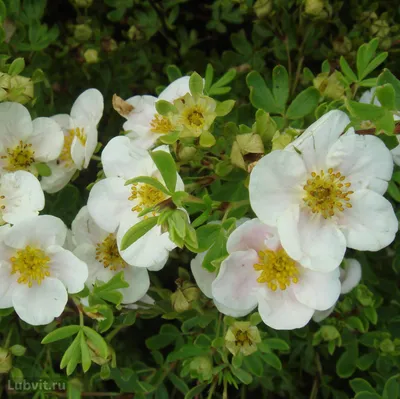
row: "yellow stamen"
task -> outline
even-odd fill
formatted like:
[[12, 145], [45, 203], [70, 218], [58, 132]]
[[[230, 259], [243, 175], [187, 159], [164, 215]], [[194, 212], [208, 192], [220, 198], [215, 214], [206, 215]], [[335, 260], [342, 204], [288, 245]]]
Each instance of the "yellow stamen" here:
[[[131, 189], [131, 196], [127, 199], [132, 200], [136, 200], [139, 202], [132, 209], [132, 211], [140, 212], [147, 208], [152, 207], [162, 202], [166, 197], [164, 193], [152, 186], [148, 184], [142, 183], [133, 183]], [[152, 213], [155, 215], [155, 212]]]
[[261, 273], [257, 280], [260, 283], [267, 283], [267, 285], [272, 291], [276, 291], [278, 288], [284, 290], [292, 283], [297, 283], [299, 278], [299, 273], [295, 261], [290, 258], [286, 253], [284, 249], [281, 248], [276, 251], [269, 250], [259, 251], [259, 263], [254, 264], [254, 269], [261, 272]]
[[96, 245], [96, 259], [104, 265], [104, 268], [108, 268], [111, 270], [117, 271], [125, 268], [127, 264], [121, 257], [118, 248], [115, 236], [114, 234], [109, 234], [104, 240], [104, 241]]
[[12, 172], [20, 170], [29, 170], [31, 164], [35, 161], [34, 157], [34, 153], [35, 153], [32, 149], [32, 144], [26, 144], [21, 140], [17, 146], [13, 148], [6, 148], [7, 155], [1, 156], [1, 159], [5, 159], [8, 161], [8, 165], [5, 166], [4, 169]]
[[18, 273], [18, 277], [17, 282], [21, 284], [27, 284], [31, 288], [35, 281], [39, 286], [45, 278], [50, 276], [49, 265], [50, 258], [45, 253], [43, 250], [27, 246], [23, 249], [18, 250], [14, 256], [10, 259], [12, 266], [11, 274], [14, 274]]
[[84, 147], [86, 145], [87, 137], [84, 131], [84, 128], [76, 128], [74, 129], [70, 129], [64, 137], [64, 144], [60, 155], [59, 160], [63, 162], [65, 167], [69, 167], [73, 166], [74, 162], [73, 163], [71, 152], [71, 148], [74, 138], [76, 137]]
[[158, 114], [156, 114], [154, 118], [150, 123], [152, 132], [160, 134], [166, 134], [172, 131], [173, 130], [173, 126], [169, 118]]
[[306, 184], [303, 188], [305, 192], [305, 196], [303, 198], [305, 204], [311, 209], [312, 213], [319, 213], [326, 219], [334, 216], [337, 211], [341, 212], [345, 211], [343, 206], [345, 203], [347, 208], [351, 208], [350, 200], [349, 196], [355, 192], [347, 190], [352, 184], [349, 182], [344, 182], [347, 177], [338, 172], [334, 172], [333, 168], [329, 168], [327, 175], [322, 169], [318, 175], [315, 171], [311, 173], [311, 179], [308, 179]]
[[184, 112], [183, 117], [183, 123], [187, 125], [191, 128], [194, 128], [198, 129], [203, 127], [205, 123], [204, 111], [201, 106], [196, 105], [195, 106], [187, 108]]

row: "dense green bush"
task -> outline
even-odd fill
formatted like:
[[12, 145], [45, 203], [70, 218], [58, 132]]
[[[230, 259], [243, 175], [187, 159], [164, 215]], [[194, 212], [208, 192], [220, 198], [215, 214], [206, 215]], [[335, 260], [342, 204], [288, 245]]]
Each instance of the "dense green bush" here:
[[[335, 109], [347, 113], [358, 137], [377, 137], [377, 154], [382, 140], [390, 150], [398, 145], [400, 102], [400, 68], [400, 7], [395, 1], [271, 0], [212, 0], [203, 2], [191, 0], [0, 0], [0, 101], [25, 104], [33, 119], [70, 112], [75, 99], [88, 88], [97, 88], [104, 97], [104, 113], [98, 127], [98, 143], [88, 168], [71, 172], [71, 181], [59, 191], [45, 194], [45, 207], [40, 213], [60, 217], [69, 228], [88, 199], [91, 188], [106, 177], [102, 150], [113, 137], [128, 134], [123, 115], [129, 120], [132, 104], [123, 100], [138, 95], [159, 95], [165, 87], [183, 76], [190, 75], [190, 92], [183, 102], [159, 101], [156, 106], [159, 118], [172, 118], [199, 95], [212, 109], [209, 125], [194, 133], [187, 126], [160, 137], [159, 142], [169, 145], [172, 156], [153, 150], [152, 155], [168, 195], [159, 214], [153, 210], [122, 238], [121, 247], [132, 245], [157, 222], [162, 225], [176, 245], [162, 271], [150, 271], [149, 297], [126, 307], [120, 291], [128, 286], [121, 271], [111, 279], [69, 296], [64, 312], [47, 325], [33, 326], [2, 301], [8, 288], [0, 285], [0, 332], [3, 338], [0, 350], [1, 389], [4, 397], [51, 398], [65, 397], [164, 398], [322, 398], [393, 399], [399, 397], [400, 307], [398, 239], [378, 251], [347, 249], [342, 269], [349, 272], [351, 258], [360, 262], [363, 276], [346, 291], [342, 274], [342, 295], [328, 318], [316, 317], [302, 328], [274, 329], [263, 323], [259, 313], [253, 312], [238, 320], [219, 312], [210, 298], [201, 292], [189, 266], [195, 254], [209, 250], [202, 265], [210, 271], [217, 270], [228, 254], [225, 243], [241, 218], [260, 216], [252, 196], [251, 172], [261, 158], [283, 149], [320, 117]], [[400, 198], [400, 169], [396, 165], [386, 195], [398, 217]], [[44, 181], [53, 171], [51, 163], [40, 159], [30, 171]], [[374, 87], [381, 105], [360, 103], [361, 94]], [[10, 130], [2, 107], [0, 114], [0, 139]], [[149, 179], [143, 179], [140, 172], [131, 184], [156, 184]], [[10, 221], [2, 217], [1, 252], [6, 253], [2, 236]], [[175, 165], [186, 186], [178, 188], [175, 176]], [[383, 163], [369, 173], [379, 176]], [[365, 162], [360, 170], [372, 169]], [[5, 265], [0, 264], [1, 279]], [[0, 165], [4, 173], [3, 156]]]

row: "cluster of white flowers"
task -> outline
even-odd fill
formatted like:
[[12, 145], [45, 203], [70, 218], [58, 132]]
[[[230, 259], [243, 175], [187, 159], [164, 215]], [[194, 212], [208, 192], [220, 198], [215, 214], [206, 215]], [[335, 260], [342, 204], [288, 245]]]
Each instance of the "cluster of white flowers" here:
[[[212, 298], [220, 311], [232, 316], [245, 316], [257, 307], [261, 317], [268, 326], [277, 329], [290, 329], [303, 327], [314, 316], [318, 320], [330, 313], [340, 294], [347, 292], [357, 284], [360, 278], [355, 271], [349, 272], [350, 279], [346, 279], [340, 268], [347, 247], [362, 250], [377, 251], [389, 245], [393, 240], [398, 229], [398, 222], [390, 202], [383, 197], [392, 174], [393, 164], [391, 154], [382, 141], [375, 137], [357, 135], [351, 127], [343, 134], [350, 121], [346, 114], [340, 111], [331, 111], [310, 126], [302, 135], [283, 150], [276, 150], [262, 158], [252, 170], [249, 188], [251, 205], [258, 218], [245, 222], [230, 235], [227, 244], [228, 257], [222, 262], [218, 275], [201, 269], [201, 264], [205, 254], [199, 254], [192, 262], [192, 269], [199, 286], [208, 297]], [[350, 268], [360, 270], [358, 262], [352, 259]]]
[[[67, 228], [61, 220], [52, 216], [38, 214], [44, 207], [44, 191], [51, 193], [61, 190], [79, 170], [87, 168], [97, 145], [97, 126], [103, 114], [103, 97], [96, 89], [86, 90], [74, 103], [70, 114], [32, 120], [26, 108], [16, 103], [0, 103], [0, 214], [2, 225], [0, 229], [0, 308], [13, 307], [21, 319], [33, 325], [47, 324], [62, 313], [70, 293], [79, 293], [87, 283], [89, 290], [97, 280], [106, 282], [121, 271], [130, 286], [121, 290], [123, 304], [131, 305], [146, 296], [150, 283], [148, 271], [158, 271], [165, 265], [171, 252], [176, 246], [169, 234], [158, 223], [123, 251], [122, 238], [134, 226], [148, 217], [143, 211], [150, 209], [154, 217], [157, 213], [157, 206], [169, 200], [168, 190], [160, 190], [150, 181], [167, 186], [148, 149], [169, 152], [168, 145], [155, 146], [161, 136], [176, 130], [179, 123], [183, 124], [181, 135], [202, 136], [215, 116], [215, 104], [201, 97], [190, 97], [189, 76], [171, 83], [158, 97], [136, 96], [126, 101], [131, 106], [124, 125], [126, 135], [112, 138], [101, 153], [101, 160], [105, 178], [95, 183], [90, 192], [88, 203], [79, 212], [72, 224], [72, 238], [67, 246]], [[202, 266], [206, 253], [200, 253], [192, 260], [191, 267], [198, 286], [222, 313], [236, 317], [245, 316], [257, 308], [265, 324], [276, 329], [302, 328], [312, 317], [318, 321], [330, 314], [341, 293], [349, 292], [361, 279], [361, 267], [355, 259], [343, 261], [346, 248], [377, 251], [391, 243], [399, 227], [391, 204], [383, 197], [392, 174], [393, 162], [391, 154], [382, 141], [373, 136], [359, 136], [351, 128], [345, 131], [351, 120], [342, 111], [331, 111], [318, 120], [285, 149], [273, 151], [259, 160], [251, 173], [249, 187], [251, 206], [257, 218], [240, 220], [227, 241], [227, 256], [217, 271], [211, 273]], [[158, 100], [171, 103], [180, 115], [181, 122], [158, 114], [155, 106]], [[38, 180], [38, 171], [45, 163], [52, 173]], [[185, 191], [183, 182], [177, 172], [175, 191]]]

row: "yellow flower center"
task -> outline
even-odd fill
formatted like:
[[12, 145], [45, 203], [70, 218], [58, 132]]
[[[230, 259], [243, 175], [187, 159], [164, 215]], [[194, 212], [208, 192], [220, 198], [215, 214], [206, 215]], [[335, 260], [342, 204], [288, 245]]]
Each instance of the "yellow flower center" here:
[[201, 128], [204, 126], [205, 122], [204, 112], [203, 112], [202, 108], [196, 105], [196, 106], [191, 107], [186, 110], [183, 116], [186, 124], [193, 128]]
[[287, 255], [284, 249], [279, 249], [276, 251], [268, 250], [258, 251], [259, 259], [259, 263], [254, 264], [254, 269], [261, 272], [257, 280], [260, 283], [267, 283], [267, 285], [272, 291], [276, 291], [279, 288], [284, 291], [291, 283], [297, 283], [299, 272], [296, 265], [296, 262]]
[[114, 234], [109, 234], [104, 240], [104, 241], [96, 245], [96, 259], [104, 265], [104, 268], [108, 268], [111, 270], [117, 271], [125, 268], [127, 264], [121, 257], [118, 248], [115, 236]]
[[351, 186], [351, 183], [345, 181], [346, 177], [330, 168], [326, 174], [322, 169], [319, 174], [312, 172], [311, 177], [304, 186], [305, 194], [303, 198], [306, 205], [311, 208], [313, 213], [319, 213], [326, 219], [332, 217], [338, 211], [343, 212], [345, 208], [352, 208], [349, 196], [354, 192], [347, 189]]
[[160, 134], [166, 134], [172, 131], [173, 130], [173, 126], [169, 118], [156, 114], [154, 118], [150, 123], [152, 132]]
[[50, 276], [49, 265], [50, 259], [43, 250], [27, 246], [23, 249], [18, 250], [14, 256], [10, 258], [12, 265], [12, 269], [11, 274], [14, 274], [18, 273], [18, 278], [17, 282], [21, 284], [27, 284], [31, 288], [35, 281], [39, 286], [45, 278]]
[[18, 145], [12, 149], [8, 148], [6, 150], [7, 154], [0, 157], [8, 160], [8, 165], [4, 167], [4, 169], [12, 172], [20, 170], [28, 170], [32, 163], [35, 161], [34, 156], [34, 152], [31, 148], [33, 144], [27, 144], [22, 141], [20, 141]]
[[235, 345], [240, 346], [244, 346], [246, 343], [251, 346], [253, 343], [249, 336], [247, 331], [239, 330], [235, 333]]
[[[142, 183], [133, 183], [131, 189], [131, 195], [128, 200], [137, 200], [138, 204], [133, 207], [131, 211], [141, 212], [145, 209], [152, 207], [162, 202], [166, 197], [164, 193], [152, 186], [148, 184]], [[152, 213], [155, 215], [155, 212]]]
[[76, 128], [69, 130], [67, 135], [64, 136], [64, 144], [60, 155], [59, 160], [63, 162], [65, 167], [71, 167], [74, 163], [72, 159], [71, 152], [71, 148], [73, 141], [76, 136], [83, 146], [85, 146], [87, 139], [87, 137], [84, 131], [84, 128]]

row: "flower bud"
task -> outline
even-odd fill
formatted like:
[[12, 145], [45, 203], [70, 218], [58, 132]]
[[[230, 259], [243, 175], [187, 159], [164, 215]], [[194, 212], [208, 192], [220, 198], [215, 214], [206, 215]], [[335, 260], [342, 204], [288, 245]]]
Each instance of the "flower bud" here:
[[78, 24], [80, 25], [76, 25], [74, 31], [74, 37], [77, 41], [82, 42], [88, 41], [91, 37], [92, 35], [92, 31], [91, 27], [85, 24]]
[[336, 70], [330, 77], [328, 73], [320, 73], [313, 81], [314, 86], [318, 89], [322, 96], [335, 100], [340, 99], [343, 97], [345, 90], [343, 83], [339, 79], [339, 74]]
[[390, 29], [389, 25], [387, 21], [382, 19], [379, 19], [374, 21], [370, 27], [370, 33], [374, 36], [381, 38], [387, 37], [390, 33]]
[[127, 34], [128, 38], [133, 41], [134, 40], [139, 40], [143, 38], [143, 34], [141, 32], [136, 26], [132, 25], [128, 31]]
[[171, 302], [173, 307], [176, 312], [180, 313], [185, 311], [191, 309], [193, 302], [199, 299], [200, 295], [200, 291], [198, 287], [194, 284], [188, 281], [182, 281], [178, 279], [176, 283], [177, 283], [178, 287], [176, 291], [171, 295]]
[[4, 101], [5, 100], [16, 102], [23, 104], [25, 104], [34, 98], [34, 85], [31, 79], [29, 78], [17, 75], [18, 76], [11, 76], [4, 73], [0, 73], [0, 100]]
[[257, 343], [261, 343], [261, 340], [258, 328], [256, 326], [252, 326], [250, 322], [234, 322], [229, 328], [225, 336], [225, 346], [235, 357], [240, 351], [245, 357], [257, 351]]
[[341, 37], [334, 40], [332, 44], [333, 44], [333, 48], [335, 52], [339, 54], [344, 55], [348, 54], [352, 49], [352, 44], [351, 40], [348, 37], [344, 36], [346, 37]]
[[197, 378], [201, 381], [205, 381], [210, 379], [212, 376], [213, 364], [211, 358], [208, 356], [201, 356], [194, 358], [190, 363], [190, 368], [191, 374], [193, 378]]
[[197, 151], [196, 147], [185, 146], [181, 146], [178, 151], [179, 159], [186, 162], [189, 161], [193, 160], [197, 152]]
[[305, 0], [305, 13], [315, 17], [320, 16], [324, 8], [324, 1], [322, 0]]
[[360, 284], [355, 288], [356, 296], [357, 300], [361, 303], [361, 305], [366, 307], [371, 306], [374, 304], [374, 300], [373, 293], [364, 285]]
[[4, 374], [9, 372], [12, 368], [12, 356], [10, 352], [6, 349], [4, 348], [0, 348], [0, 374]]
[[273, 0], [257, 0], [254, 5], [253, 8], [256, 15], [259, 19], [262, 19], [267, 17], [271, 13], [273, 6]]
[[89, 64], [93, 64], [99, 62], [99, 59], [97, 50], [93, 49], [89, 49], [85, 51], [83, 55], [85, 59], [85, 61]]
[[279, 150], [283, 149], [294, 140], [294, 136], [286, 132], [281, 133], [277, 131], [272, 139], [272, 151]]
[[380, 350], [385, 353], [390, 353], [395, 351], [395, 346], [392, 340], [388, 338], [385, 338], [380, 344]]

